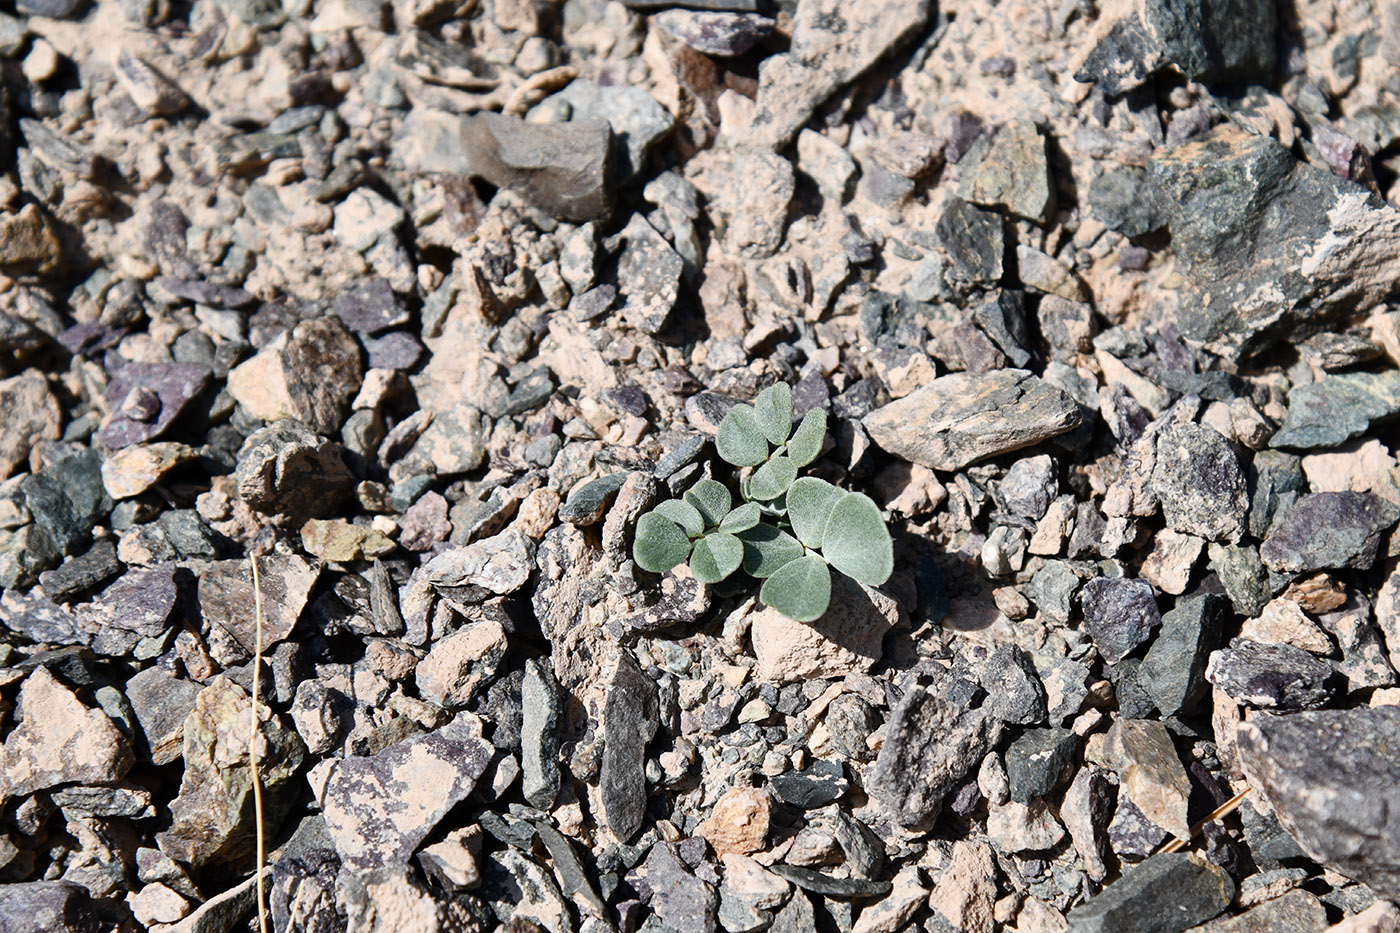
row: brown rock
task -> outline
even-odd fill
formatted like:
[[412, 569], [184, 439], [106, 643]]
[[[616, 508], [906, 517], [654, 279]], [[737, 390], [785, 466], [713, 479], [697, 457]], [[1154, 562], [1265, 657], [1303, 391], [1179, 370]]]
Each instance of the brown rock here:
[[[256, 631], [255, 595], [250, 564], [246, 559], [211, 562], [200, 577], [197, 593], [204, 620], [209, 628], [210, 653], [222, 664], [240, 663], [251, 657], [255, 647]], [[263, 613], [263, 645], [266, 650], [289, 636], [297, 621], [321, 572], [320, 562], [312, 563], [295, 554], [276, 554], [258, 559]]]
[[751, 638], [758, 663], [758, 676], [764, 680], [784, 682], [823, 677], [837, 677], [854, 672], [869, 670], [881, 657], [883, 636], [900, 618], [901, 610], [892, 598], [839, 574], [833, 574], [831, 606], [822, 617], [810, 623], [796, 622], [774, 609], [766, 608], [753, 617]]
[[17, 709], [23, 720], [9, 735], [0, 751], [0, 803], [12, 797], [22, 797], [43, 789], [66, 783], [99, 784], [115, 783], [130, 769], [134, 759], [126, 738], [102, 711], [84, 706], [75, 694], [50, 674], [46, 667], [37, 667], [25, 680], [20, 690]]
[[0, 479], [7, 478], [19, 467], [26, 464], [32, 446], [42, 440], [57, 440], [61, 435], [62, 412], [58, 402], [50, 392], [46, 378], [36, 370], [30, 370], [0, 382]]
[[233, 369], [228, 375], [228, 392], [251, 416], [270, 422], [289, 418], [302, 422], [319, 433], [330, 434], [339, 430], [360, 387], [364, 369], [359, 345], [338, 317], [328, 316], [302, 323], [280, 335], [253, 357]]
[[996, 894], [996, 868], [992, 848], [984, 842], [961, 840], [953, 844], [950, 861], [935, 885], [928, 905], [949, 921], [953, 928], [968, 933], [990, 933], [994, 929], [993, 910]]
[[61, 259], [61, 248], [51, 222], [34, 204], [28, 204], [15, 213], [0, 213], [0, 268], [9, 274], [45, 274], [55, 270]]
[[381, 557], [393, 551], [397, 545], [381, 532], [373, 528], [341, 520], [310, 519], [302, 526], [301, 535], [303, 548], [312, 555], [330, 562], [344, 562]]
[[479, 687], [495, 673], [507, 649], [506, 633], [497, 621], [484, 621], [471, 624], [435, 644], [430, 653], [416, 667], [416, 681], [419, 692], [424, 698], [450, 709], [465, 708]]
[[101, 472], [103, 485], [109, 495], [118, 500], [133, 497], [149, 489], [175, 468], [196, 458], [198, 452], [190, 446], [176, 442], [157, 442], [151, 444], [130, 446], [115, 451], [102, 462]]
[[716, 804], [710, 816], [696, 828], [696, 834], [708, 840], [719, 856], [731, 853], [750, 855], [766, 848], [773, 800], [765, 789], [737, 787], [726, 792]]

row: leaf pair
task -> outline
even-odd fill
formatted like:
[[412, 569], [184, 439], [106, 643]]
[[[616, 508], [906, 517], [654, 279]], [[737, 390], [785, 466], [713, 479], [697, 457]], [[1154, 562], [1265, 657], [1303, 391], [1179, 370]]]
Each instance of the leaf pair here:
[[724, 485], [711, 479], [703, 479], [685, 493], [683, 498], [664, 502], [639, 518], [634, 543], [634, 559], [642, 569], [652, 572], [664, 572], [689, 559], [691, 572], [701, 583], [713, 583], [725, 579], [740, 566], [744, 557], [744, 545], [736, 535], [753, 527], [758, 523], [760, 511], [755, 503], [746, 503], [732, 510], [732, 496]]
[[[739, 405], [730, 411], [720, 425], [716, 439], [716, 448], [721, 458], [735, 466], [758, 468], [748, 480], [746, 496], [762, 501], [771, 501], [784, 494], [796, 478], [798, 469], [814, 461], [820, 453], [826, 430], [826, 412], [820, 409], [809, 411], [794, 433], [792, 427], [793, 409], [791, 388], [783, 383], [777, 383], [759, 394], [753, 406]], [[770, 456], [770, 443], [775, 449]]]

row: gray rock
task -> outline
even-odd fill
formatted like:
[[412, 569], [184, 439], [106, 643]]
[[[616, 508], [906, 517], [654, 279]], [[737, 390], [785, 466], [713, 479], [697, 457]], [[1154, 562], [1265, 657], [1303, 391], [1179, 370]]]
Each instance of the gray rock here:
[[933, 688], [914, 686], [906, 693], [894, 711], [867, 790], [903, 826], [919, 825], [938, 815], [944, 799], [999, 741], [1003, 728], [1001, 721], [984, 708], [969, 708], [950, 677]]
[[1117, 788], [1104, 770], [1087, 765], [1076, 774], [1061, 804], [1060, 815], [1090, 878], [1099, 882], [1106, 877], [1108, 870], [1105, 858], [1109, 850], [1108, 828], [1114, 815]]
[[618, 238], [624, 245], [617, 264], [618, 288], [625, 301], [621, 314], [630, 325], [647, 334], [656, 334], [664, 328], [677, 299], [684, 260], [639, 213], [634, 216]]
[[[170, 803], [171, 829], [156, 836], [161, 849], [175, 859], [196, 867], [211, 863], [236, 863], [252, 854], [255, 841], [254, 791], [249, 763], [249, 729], [253, 706], [250, 695], [225, 675], [220, 675], [199, 693], [184, 726], [183, 747], [184, 769], [179, 795]], [[265, 742], [257, 764], [268, 825], [277, 825], [295, 797], [289, 784], [305, 759], [305, 750], [296, 733], [264, 704], [257, 704], [258, 730]]]
[[1118, 95], [1140, 86], [1160, 69], [1172, 64], [1191, 79], [1207, 83], [1269, 77], [1274, 69], [1277, 14], [1274, 5], [1263, 0], [1189, 0], [1185, 3], [1174, 3], [1169, 0], [1151, 0], [1128, 8], [1100, 36], [1074, 77], [1076, 81], [1097, 83], [1106, 95]]
[[639, 831], [645, 816], [647, 796], [644, 768], [646, 747], [658, 728], [658, 698], [655, 684], [645, 676], [630, 655], [622, 655], [607, 684], [603, 710], [603, 750], [599, 777], [603, 807], [603, 816], [609, 828], [618, 839], [626, 842]]
[[509, 847], [486, 856], [483, 867], [484, 892], [500, 920], [518, 927], [527, 924], [540, 930], [569, 929], [571, 925], [568, 907], [550, 872], [514, 848]]
[[[208, 628], [208, 644], [211, 655], [222, 664], [235, 664], [250, 660], [255, 649], [258, 623], [255, 613], [249, 611], [256, 598], [250, 563], [247, 559], [212, 562], [200, 577], [197, 593], [203, 619]], [[259, 581], [262, 594], [263, 613], [262, 622], [264, 648], [269, 649], [290, 635], [307, 603], [321, 572], [320, 562], [312, 563], [297, 555], [275, 553], [259, 560]]]
[[1307, 488], [1300, 457], [1277, 450], [1261, 450], [1253, 456], [1249, 469], [1249, 486], [1252, 490], [1248, 532], [1256, 538], [1264, 539], [1278, 514], [1287, 510]]
[[1269, 575], [1259, 556], [1258, 549], [1252, 546], [1238, 546], [1213, 543], [1209, 546], [1210, 569], [1216, 573], [1237, 613], [1252, 618], [1258, 615], [1270, 599]]
[[997, 647], [988, 658], [980, 677], [982, 684], [989, 694], [984, 706], [1004, 722], [1020, 725], [1028, 725], [1042, 722], [1047, 715], [1046, 691], [1028, 654], [1018, 646], [1008, 644]]
[[359, 334], [373, 336], [410, 322], [411, 316], [403, 302], [393, 291], [388, 281], [377, 275], [338, 293], [331, 305], [332, 313], [341, 319], [347, 327]]
[[522, 717], [521, 736], [522, 792], [531, 805], [546, 811], [552, 807], [561, 787], [561, 775], [558, 762], [560, 732], [563, 710], [558, 687], [546, 663], [538, 659], [530, 659], [525, 662], [525, 674], [521, 692]]
[[958, 194], [967, 201], [986, 207], [993, 207], [1033, 222], [1045, 224], [1053, 204], [1045, 140], [1033, 122], [1013, 119], [994, 135], [981, 137], [957, 165], [961, 179]]
[[742, 55], [771, 34], [775, 24], [772, 18], [752, 13], [714, 12], [672, 9], [653, 16], [652, 21], [664, 31], [686, 43], [690, 47], [702, 53], [724, 57]]
[[867, 744], [867, 737], [880, 726], [883, 720], [878, 711], [862, 697], [854, 693], [844, 693], [831, 702], [827, 709], [824, 722], [830, 734], [833, 746], [845, 757], [860, 760], [869, 760], [874, 754]]
[[113, 500], [106, 492], [101, 475], [101, 457], [96, 450], [84, 450], [65, 457], [22, 479], [19, 488], [34, 524], [47, 533], [55, 546], [64, 554], [74, 553], [86, 546], [96, 525], [103, 522], [113, 507]]
[[669, 843], [661, 842], [652, 846], [644, 862], [627, 877], [629, 881], [649, 896], [649, 905], [657, 918], [669, 928], [682, 933], [710, 933], [715, 927], [718, 898], [712, 885], [694, 875], [686, 866]]
[[861, 898], [878, 898], [888, 895], [893, 886], [887, 881], [837, 877], [802, 867], [780, 863], [771, 866], [772, 872], [787, 880], [804, 891], [825, 897], [846, 900]]
[[1374, 562], [1381, 535], [1400, 519], [1400, 508], [1375, 494], [1351, 492], [1325, 492], [1300, 496], [1275, 524], [1260, 547], [1260, 557], [1270, 569], [1291, 573], [1340, 568], [1369, 569]]
[[100, 586], [120, 574], [123, 566], [117, 558], [116, 547], [110, 537], [97, 540], [84, 554], [69, 559], [55, 569], [41, 573], [38, 579], [46, 597], [57, 603], [69, 602]]
[[1005, 246], [1004, 218], [994, 212], [983, 210], [960, 198], [950, 196], [936, 225], [938, 239], [953, 261], [959, 276], [970, 284], [996, 282], [1002, 277]]
[[853, 6], [838, 0], [821, 0], [801, 5], [794, 16], [790, 51], [766, 58], [759, 70], [759, 84], [752, 122], [740, 139], [745, 143], [776, 149], [784, 147], [807, 121], [817, 107], [842, 86], [858, 77], [888, 52], [921, 32], [931, 9], [927, 0], [888, 0], [883, 3]]
[[1104, 659], [1111, 664], [1120, 661], [1149, 638], [1161, 619], [1152, 588], [1142, 580], [1099, 578], [1086, 583], [1080, 596], [1085, 628]]
[[87, 0], [17, 0], [15, 8], [18, 13], [57, 19], [70, 19], [77, 18], [86, 11], [88, 5]]
[[38, 881], [25, 883], [0, 885], [0, 931], [7, 933], [19, 933], [42, 930], [48, 933], [96, 933], [104, 927], [98, 913], [98, 906], [87, 889], [80, 885], [67, 881]]
[[1026, 447], [1070, 430], [1080, 424], [1080, 408], [1068, 395], [1025, 370], [1008, 369], [983, 374], [957, 373], [940, 377], [910, 394], [868, 414], [862, 421], [871, 438], [886, 451], [936, 470], [957, 470], [976, 461]]
[[1156, 202], [1146, 171], [1135, 167], [1125, 167], [1112, 171], [1108, 171], [1092, 180], [1088, 192], [1088, 204], [1093, 215], [1111, 229], [1129, 237], [1138, 237], [1162, 227], [1165, 223], [1160, 206]]
[[320, 517], [332, 514], [348, 493], [354, 481], [342, 458], [340, 445], [327, 440], [299, 422], [284, 419], [260, 429], [249, 436], [240, 449], [235, 477], [239, 495], [253, 508], [263, 512], [311, 517]]
[[1041, 614], [1052, 621], [1062, 624], [1068, 623], [1071, 615], [1073, 598], [1082, 581], [1065, 561], [1049, 560], [1032, 578], [1026, 589], [1026, 594], [1035, 605]]
[[629, 85], [601, 85], [580, 77], [540, 105], [541, 111], [562, 104], [568, 108], [570, 123], [606, 124], [611, 128], [613, 144], [613, 160], [619, 182], [625, 182], [645, 169], [647, 152], [651, 146], [671, 131], [674, 122], [670, 113], [643, 88]]
[[615, 496], [617, 492], [627, 480], [629, 474], [625, 472], [616, 472], [581, 484], [572, 490], [560, 509], [558, 518], [575, 525], [586, 525], [595, 524], [602, 519], [607, 505]]
[[337, 762], [326, 780], [323, 807], [327, 828], [346, 868], [361, 875], [403, 865], [445, 814], [471, 792], [492, 758], [492, 745], [480, 737], [478, 721], [465, 713], [435, 732], [410, 738], [368, 757], [350, 756]]
[[1336, 673], [1332, 666], [1300, 648], [1289, 644], [1262, 644], [1238, 638], [1232, 646], [1212, 653], [1206, 671], [1206, 680], [1238, 703], [1257, 708], [1295, 710], [1321, 706], [1333, 696]]
[[[112, 415], [97, 437], [104, 446], [115, 449], [155, 439], [165, 432], [174, 421], [207, 386], [211, 375], [208, 369], [194, 364], [129, 363], [113, 375], [106, 392], [106, 399]], [[154, 406], [132, 408], [134, 394], [155, 400]]]
[[1237, 541], [1245, 529], [1248, 501], [1245, 480], [1233, 451], [1224, 437], [1212, 428], [1188, 423], [1170, 426], [1158, 436], [1150, 489], [1160, 499], [1169, 529], [1210, 539]]
[[1137, 682], [1165, 718], [1192, 713], [1206, 692], [1205, 671], [1210, 652], [1219, 644], [1228, 612], [1226, 599], [1214, 594], [1201, 594], [1178, 599], [1176, 606], [1161, 617], [1161, 626], [1138, 669]]
[[782, 244], [789, 208], [795, 189], [795, 175], [791, 164], [785, 157], [761, 147], [723, 147], [700, 154], [688, 166], [688, 177], [706, 197], [708, 210], [716, 226], [723, 229], [722, 242], [726, 251], [745, 258], [760, 259], [773, 255]]
[[1037, 522], [1043, 517], [1051, 502], [1058, 493], [1058, 481], [1054, 462], [1049, 455], [1021, 458], [1009, 469], [997, 489], [998, 500], [1011, 515]]
[[1210, 933], [1292, 933], [1324, 933], [1329, 927], [1327, 911], [1320, 899], [1309, 891], [1295, 889], [1251, 908], [1236, 916], [1218, 920], [1210, 926]]
[[171, 671], [159, 665], [154, 665], [130, 677], [126, 682], [124, 691], [145, 739], [146, 753], [154, 764], [162, 766], [178, 759], [182, 755], [185, 720], [193, 709], [201, 687], [192, 681], [178, 677]]
[[1304, 336], [1325, 328], [1329, 322], [1382, 301], [1393, 290], [1393, 279], [1382, 272], [1400, 259], [1400, 216], [1364, 188], [1336, 177], [1328, 170], [1300, 163], [1277, 141], [1227, 124], [1170, 149], [1159, 150], [1149, 167], [1156, 196], [1165, 213], [1173, 247], [1194, 286], [1182, 297], [1177, 319], [1182, 335], [1229, 359], [1240, 360], [1265, 350], [1277, 340]]
[[415, 118], [408, 120], [395, 146], [395, 154], [414, 171], [476, 175], [499, 187], [510, 188], [539, 209], [558, 218], [574, 222], [605, 219], [611, 212], [612, 147], [610, 126], [602, 120], [565, 123], [536, 123], [501, 114], [485, 113], [466, 118], [433, 110], [418, 116], [415, 107]]
[[1283, 425], [1270, 439], [1270, 446], [1307, 449], [1333, 447], [1364, 433], [1371, 423], [1400, 414], [1400, 371], [1391, 370], [1381, 373], [1351, 373], [1328, 375], [1318, 381], [1294, 388], [1288, 395], [1288, 409]]
[[803, 809], [816, 809], [834, 802], [844, 795], [850, 786], [840, 761], [831, 761], [818, 759], [800, 771], [790, 772], [772, 777], [770, 784], [776, 796], [785, 803]]
[[1236, 733], [1239, 760], [1251, 788], [1260, 795], [1310, 857], [1370, 887], [1383, 898], [1400, 898], [1400, 846], [1396, 820], [1400, 819], [1400, 759], [1393, 753], [1400, 741], [1400, 707], [1379, 707], [1368, 709], [1312, 711], [1286, 716], [1257, 716], [1240, 725]]
[[1235, 883], [1225, 871], [1193, 854], [1176, 852], [1155, 855], [1124, 873], [1123, 877], [1068, 914], [1069, 930], [1075, 933], [1114, 933], [1131, 930], [1141, 933], [1178, 933], [1213, 918], [1229, 906], [1235, 895]]
[[1073, 731], [1061, 728], [1027, 729], [1009, 745], [1005, 753], [1005, 763], [1012, 800], [1023, 803], [1050, 795], [1062, 783], [1073, 763], [1078, 747], [1078, 738]]

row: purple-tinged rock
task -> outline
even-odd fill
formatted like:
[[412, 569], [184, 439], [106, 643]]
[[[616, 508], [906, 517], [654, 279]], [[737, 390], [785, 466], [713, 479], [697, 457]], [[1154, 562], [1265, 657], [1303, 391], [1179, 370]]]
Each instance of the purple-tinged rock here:
[[1302, 649], [1290, 644], [1262, 644], [1238, 638], [1232, 646], [1212, 653], [1206, 671], [1206, 680], [1238, 703], [1257, 708], [1295, 710], [1321, 706], [1332, 697], [1337, 676], [1332, 666]]
[[1381, 535], [1400, 519], [1400, 508], [1375, 494], [1343, 491], [1302, 495], [1274, 526], [1260, 547], [1260, 557], [1271, 569], [1291, 573], [1340, 568], [1369, 569], [1374, 562]]
[[774, 24], [773, 18], [752, 13], [712, 12], [696, 10], [671, 9], [655, 15], [651, 20], [663, 30], [697, 51], [714, 56], [735, 56], [744, 54], [773, 32]]
[[239, 309], [249, 306], [258, 300], [256, 296], [242, 288], [217, 284], [198, 279], [180, 278], [168, 276], [159, 276], [154, 281], [156, 285], [178, 298], [184, 299], [198, 304], [220, 309]]
[[[189, 403], [206, 389], [211, 373], [203, 367], [193, 364], [169, 363], [130, 363], [113, 375], [105, 398], [113, 413], [98, 435], [99, 442], [110, 448], [116, 449], [151, 440], [163, 434]], [[145, 404], [128, 407], [127, 400], [134, 392]], [[151, 393], [159, 404], [154, 414], [148, 410], [153, 407]]]
[[1084, 585], [1081, 596], [1085, 627], [1101, 655], [1110, 663], [1117, 663], [1149, 638], [1153, 629], [1160, 624], [1161, 618], [1151, 587], [1142, 580], [1097, 578]]
[[375, 277], [342, 292], [335, 298], [331, 309], [351, 330], [361, 334], [373, 336], [407, 323], [410, 319], [410, 314], [400, 298], [394, 293], [388, 281], [380, 277]]

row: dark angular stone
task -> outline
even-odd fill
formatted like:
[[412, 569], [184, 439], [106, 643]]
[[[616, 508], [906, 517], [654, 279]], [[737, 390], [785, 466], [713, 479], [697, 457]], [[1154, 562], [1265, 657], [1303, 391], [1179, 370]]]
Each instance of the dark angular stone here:
[[1284, 716], [1258, 716], [1241, 725], [1237, 733], [1239, 760], [1251, 787], [1260, 794], [1309, 856], [1371, 887], [1381, 898], [1400, 899], [1400, 832], [1400, 755], [1400, 707], [1379, 707], [1369, 709], [1313, 711]]
[[1212, 428], [1189, 423], [1168, 427], [1158, 437], [1150, 488], [1161, 501], [1168, 528], [1212, 540], [1226, 539], [1236, 542], [1245, 530], [1248, 501], [1245, 480], [1236, 457], [1225, 438]]
[[1260, 548], [1260, 557], [1271, 569], [1291, 573], [1340, 568], [1369, 569], [1374, 562], [1381, 535], [1400, 520], [1400, 508], [1380, 497], [1370, 493], [1346, 492], [1325, 492], [1301, 496], [1275, 524]]
[[1238, 638], [1232, 647], [1213, 652], [1206, 670], [1206, 677], [1210, 683], [1239, 703], [1250, 707], [1295, 710], [1321, 706], [1331, 698], [1335, 690], [1336, 673], [1332, 666], [1296, 646], [1285, 644], [1262, 644]]
[[1078, 746], [1078, 738], [1073, 731], [1060, 728], [1028, 729], [1010, 744], [1005, 753], [1005, 763], [1012, 799], [1022, 803], [1051, 794], [1065, 778], [1074, 761]]
[[[164, 433], [173, 422], [208, 385], [211, 373], [207, 368], [193, 364], [171, 363], [129, 363], [113, 375], [106, 393], [106, 400], [113, 414], [99, 434], [100, 443], [115, 449], [155, 439]], [[154, 413], [148, 415], [129, 406], [133, 394], [153, 393], [156, 401]]]
[[1178, 933], [1211, 919], [1228, 907], [1235, 895], [1235, 883], [1225, 871], [1193, 854], [1176, 852], [1155, 855], [1125, 873], [1123, 877], [1068, 914], [1069, 929], [1075, 933], [1118, 933], [1129, 930], [1145, 933]]
[[580, 485], [573, 489], [559, 511], [559, 519], [577, 525], [595, 524], [600, 521], [607, 504], [611, 500], [626, 481], [629, 474], [625, 472], [616, 472]]
[[1145, 169], [1126, 167], [1099, 175], [1089, 184], [1088, 201], [1092, 214], [1110, 229], [1129, 237], [1138, 237], [1160, 228], [1166, 222], [1156, 204]]
[[94, 933], [103, 928], [98, 912], [98, 906], [87, 889], [81, 885], [67, 881], [38, 881], [19, 884], [0, 885], [0, 930], [17, 933], [42, 930], [51, 933]]
[[644, 765], [646, 747], [658, 728], [658, 698], [655, 684], [644, 675], [631, 657], [624, 654], [608, 681], [603, 710], [603, 749], [599, 779], [603, 806], [603, 816], [614, 835], [625, 842], [638, 832], [645, 816], [647, 798]]
[[372, 336], [408, 323], [411, 317], [401, 300], [393, 291], [386, 279], [375, 277], [340, 292], [333, 301], [331, 310], [354, 332]]
[[983, 210], [959, 198], [950, 197], [936, 225], [936, 231], [939, 239], [960, 273], [972, 283], [992, 283], [1001, 279], [1005, 246], [1004, 219], [992, 211]]
[[1205, 670], [1209, 655], [1219, 643], [1228, 613], [1228, 601], [1215, 594], [1200, 594], [1179, 599], [1175, 607], [1162, 616], [1161, 626], [1137, 671], [1137, 682], [1165, 718], [1192, 713], [1206, 691]]
[[774, 19], [753, 13], [711, 12], [673, 9], [658, 14], [651, 20], [664, 31], [680, 39], [692, 48], [705, 54], [728, 57], [742, 55], [773, 32]]
[[1020, 725], [1028, 725], [1042, 722], [1047, 715], [1046, 692], [1029, 655], [1017, 645], [1000, 645], [988, 658], [980, 680], [989, 694], [984, 706], [1004, 722]]
[[1400, 371], [1391, 370], [1381, 373], [1349, 373], [1326, 376], [1316, 382], [1296, 387], [1289, 393], [1287, 414], [1283, 425], [1270, 439], [1270, 446], [1307, 449], [1333, 447], [1364, 433], [1373, 422], [1388, 419], [1400, 413]]
[[1152, 631], [1160, 622], [1160, 616], [1152, 588], [1142, 580], [1098, 578], [1084, 585], [1081, 596], [1085, 627], [1101, 655], [1111, 664], [1120, 661], [1150, 637]]
[[39, 582], [48, 598], [59, 603], [70, 601], [100, 586], [120, 574], [123, 566], [117, 558], [115, 545], [111, 539], [103, 538], [94, 543], [86, 552], [65, 562], [56, 569], [40, 574]]
[[837, 800], [845, 794], [849, 787], [841, 762], [822, 760], [816, 760], [802, 770], [772, 777], [770, 783], [777, 797], [785, 803], [804, 809], [816, 809], [827, 805]]
[[526, 660], [524, 681], [521, 690], [522, 720], [520, 730], [522, 777], [522, 792], [531, 805], [546, 811], [552, 807], [561, 785], [561, 776], [558, 761], [560, 734], [563, 710], [558, 688], [546, 662], [538, 659]]
[[606, 122], [535, 123], [496, 113], [481, 113], [462, 122], [457, 139], [447, 141], [454, 147], [447, 170], [481, 177], [499, 187], [511, 188], [535, 206], [557, 218], [577, 222], [605, 219], [611, 212], [612, 203], [609, 190], [611, 165], [611, 133]]

